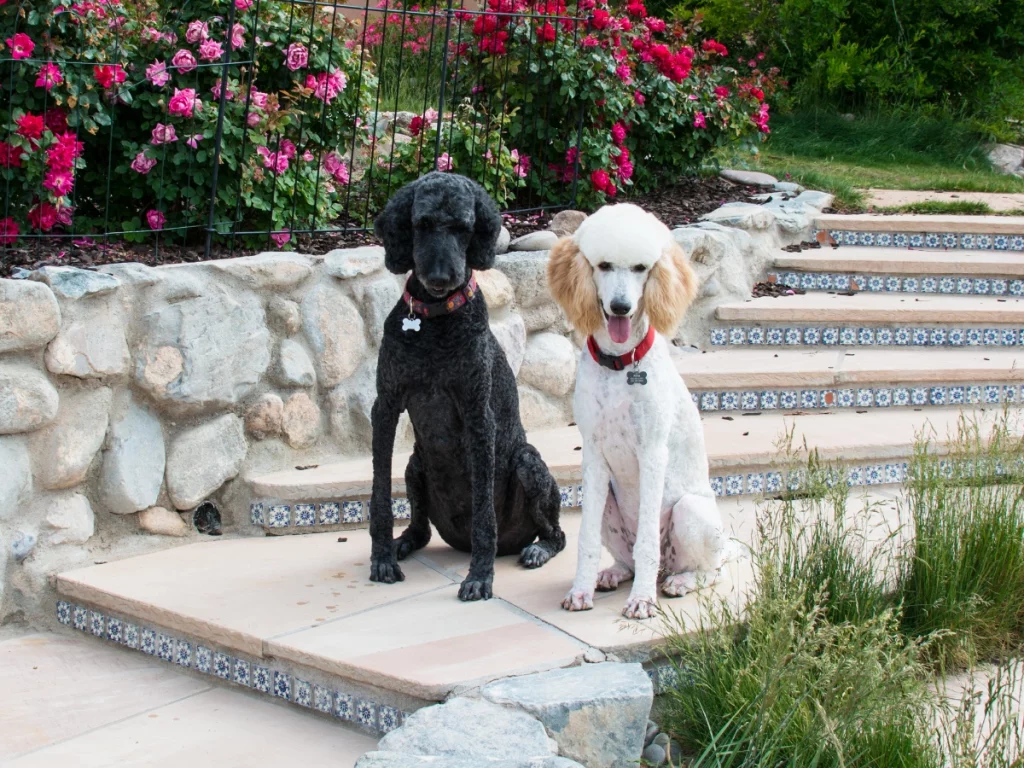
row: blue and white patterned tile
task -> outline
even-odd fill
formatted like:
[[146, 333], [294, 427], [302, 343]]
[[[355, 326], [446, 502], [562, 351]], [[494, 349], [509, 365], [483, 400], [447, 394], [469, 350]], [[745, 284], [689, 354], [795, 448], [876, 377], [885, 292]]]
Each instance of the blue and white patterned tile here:
[[59, 623], [66, 625], [70, 625], [72, 620], [72, 608], [71, 604], [63, 600], [58, 600], [56, 604], [56, 615]]
[[983, 333], [981, 329], [975, 328], [968, 328], [966, 331], [966, 342], [968, 346], [980, 346], [983, 342]]
[[929, 337], [929, 346], [945, 346], [947, 342], [947, 333], [945, 329], [941, 328], [934, 328], [930, 330]]
[[1018, 387], [1015, 385], [1005, 385], [1003, 388], [1003, 396], [1004, 402], [1011, 403], [1018, 402]]
[[839, 330], [839, 344], [843, 346], [853, 346], [857, 344], [857, 330], [854, 328], [844, 327]]
[[576, 493], [577, 505], [582, 508], [584, 501], [584, 491], [582, 485], [576, 485]]
[[176, 644], [175, 653], [175, 663], [180, 666], [187, 667], [192, 667], [193, 648], [192, 644], [185, 640], [178, 640]]
[[871, 346], [875, 344], [875, 336], [874, 329], [868, 328], [860, 328], [857, 332], [857, 344], [863, 346]]
[[897, 387], [892, 390], [892, 404], [896, 407], [904, 407], [910, 405], [911, 401], [911, 396], [910, 389], [903, 387]]
[[936, 293], [938, 290], [938, 280], [934, 277], [923, 277], [920, 282], [920, 292], [925, 293]]
[[883, 232], [884, 233], [876, 233], [875, 240], [875, 245], [879, 247], [890, 247], [893, 242], [893, 238], [892, 234]]
[[143, 628], [140, 635], [139, 649], [144, 653], [148, 655], [155, 655], [157, 649], [156, 638], [156, 632], [151, 629]]
[[893, 393], [891, 389], [885, 388], [879, 388], [875, 390], [874, 402], [875, 400], [875, 406], [881, 408], [886, 408], [893, 405]]
[[794, 272], [783, 273], [783, 283], [791, 288], [800, 287], [801, 274]]
[[991, 281], [984, 278], [978, 278], [973, 281], [972, 292], [979, 295], [986, 295], [990, 293]]
[[315, 504], [302, 503], [304, 504], [296, 504], [294, 508], [295, 514], [295, 525], [301, 527], [307, 527], [314, 526], [316, 522]]
[[850, 287], [850, 276], [847, 274], [834, 274], [832, 277], [832, 289], [839, 291], [847, 291]]
[[860, 408], [867, 407], [872, 407], [874, 403], [874, 391], [868, 388], [857, 389], [856, 396], [856, 406]]
[[1024, 280], [1010, 280], [1008, 289], [1011, 296], [1020, 296], [1024, 295]]
[[335, 697], [335, 705], [334, 712], [335, 716], [344, 721], [350, 722], [355, 720], [356, 714], [354, 697], [348, 694], [337, 693]]
[[829, 346], [839, 344], [840, 332], [838, 328], [829, 327], [822, 329], [821, 338], [822, 343]]
[[727, 344], [728, 340], [728, 333], [726, 329], [720, 328], [712, 328], [710, 334], [710, 344], [716, 346], [722, 346]]
[[951, 405], [962, 405], [966, 403], [965, 392], [965, 387], [957, 385], [959, 386], [950, 386], [947, 391], [947, 402]]
[[727, 496], [740, 495], [744, 493], [744, 484], [742, 475], [728, 475], [725, 479], [725, 493]]
[[370, 701], [361, 699], [356, 701], [356, 721], [365, 728], [377, 730], [377, 705]]
[[822, 332], [820, 328], [814, 327], [808, 327], [804, 329], [804, 345], [817, 345], [821, 342]]
[[746, 341], [746, 329], [741, 327], [737, 328], [730, 328], [728, 332], [730, 345], [743, 345]]
[[401, 722], [401, 713], [397, 708], [389, 706], [380, 705], [379, 710], [379, 731], [384, 734], [388, 733], [398, 728]]
[[251, 666], [248, 661], [240, 658], [235, 658], [233, 666], [232, 679], [237, 684], [249, 687], [251, 683], [250, 682]]
[[760, 397], [758, 392], [754, 391], [744, 391], [741, 396], [741, 406], [742, 410], [749, 411], [757, 410], [760, 405]]
[[926, 233], [924, 237], [924, 246], [930, 248], [937, 248], [941, 246], [942, 242], [941, 236], [937, 233]]
[[885, 280], [882, 276], [874, 275], [869, 276], [865, 287], [867, 291], [876, 292], [882, 292], [885, 288]]
[[991, 250], [993, 247], [992, 235], [982, 234], [974, 236], [975, 240], [973, 248], [981, 250]]
[[720, 476], [715, 476], [710, 478], [710, 482], [713, 493], [716, 497], [720, 497], [724, 495], [724, 478]]
[[990, 280], [990, 293], [993, 295], [1005, 295], [1008, 290], [1008, 282], [1004, 279], [995, 278]]
[[884, 468], [884, 482], [887, 484], [894, 484], [903, 482], [904, 476], [903, 465], [899, 463], [892, 464], [886, 464]]
[[295, 695], [294, 700], [296, 704], [309, 708], [313, 707], [313, 689], [311, 683], [296, 679], [295, 682]]
[[718, 393], [713, 391], [700, 393], [700, 409], [703, 411], [714, 411], [718, 410], [719, 404], [719, 400]]
[[852, 487], [860, 486], [865, 484], [865, 473], [864, 468], [857, 466], [850, 466], [847, 470], [847, 484]]
[[796, 391], [787, 391], [789, 390], [779, 392], [779, 405], [781, 409], [786, 409], [788, 410], [797, 408], [799, 405], [799, 398]]
[[800, 395], [799, 404], [801, 408], [808, 409], [818, 408], [818, 390], [801, 390]]
[[275, 697], [282, 698], [286, 700], [291, 700], [291, 678], [288, 674], [274, 671], [273, 676], [273, 693]]
[[1024, 251], [1024, 236], [1018, 235], [1014, 235], [1009, 238], [1009, 244], [1008, 249], [1015, 251]]
[[129, 622], [124, 624], [123, 633], [123, 645], [129, 648], [138, 650], [140, 648], [141, 634], [139, 627], [135, 624]]
[[575, 486], [559, 486], [560, 496], [560, 506], [564, 508], [571, 508], [576, 505], [575, 494]]
[[920, 281], [916, 278], [904, 278], [902, 281], [902, 286], [901, 291], [911, 293], [916, 293], [920, 292]]
[[216, 652], [213, 659], [213, 674], [218, 677], [225, 680], [230, 680], [232, 673], [232, 659], [224, 653]]
[[816, 290], [819, 288], [820, 282], [819, 276], [815, 273], [805, 273], [800, 276], [799, 287], [805, 290]]
[[1017, 332], [1013, 329], [1001, 329], [1000, 334], [1000, 346], [1016, 346], [1017, 342]]
[[788, 490], [793, 491], [799, 490], [804, 485], [805, 471], [797, 468], [788, 472], [786, 480], [786, 486]]
[[995, 235], [993, 238], [993, 245], [995, 250], [1004, 251], [1009, 249], [1009, 237], [1002, 235]]
[[313, 691], [313, 707], [320, 712], [332, 715], [334, 692], [330, 689], [319, 685], [315, 685]]
[[943, 233], [941, 237], [941, 245], [945, 248], [958, 248], [958, 236], [954, 233]]
[[722, 392], [720, 398], [720, 405], [722, 411], [738, 410], [740, 403], [740, 393], [736, 392]]
[[194, 668], [198, 671], [205, 674], [211, 674], [213, 667], [213, 653], [210, 649], [203, 646], [196, 646], [195, 653]]
[[112, 642], [119, 644], [123, 644], [124, 628], [123, 620], [113, 617], [108, 617], [106, 627], [106, 638]]
[[897, 292], [901, 291], [901, 286], [902, 282], [901, 278], [893, 276], [885, 277], [884, 286], [886, 292]]
[[970, 385], [966, 387], [966, 400], [968, 404], [981, 404], [983, 401], [983, 388], [979, 385]]
[[880, 485], [884, 483], [885, 479], [885, 471], [883, 465], [870, 465], [865, 468], [865, 484], [870, 485]]
[[393, 517], [398, 520], [406, 520], [411, 519], [411, 506], [407, 498], [392, 498], [391, 504]]
[[986, 385], [984, 388], [984, 392], [983, 396], [985, 404], [998, 404], [1001, 400], [1001, 391], [999, 385]]
[[983, 344], [987, 346], [997, 346], [1002, 344], [1002, 335], [999, 329], [988, 328], [990, 329], [984, 329], [982, 333]]
[[898, 346], [905, 346], [910, 345], [913, 339], [913, 334], [912, 329], [905, 327], [898, 327], [894, 329], [894, 343]]
[[250, 520], [251, 524], [259, 526], [264, 525], [264, 505], [259, 502], [250, 503]]
[[925, 328], [913, 328], [911, 331], [911, 343], [915, 346], [927, 346], [930, 336], [929, 330]]
[[175, 660], [175, 640], [167, 635], [157, 634], [157, 657], [164, 661], [172, 664]]
[[768, 493], [776, 493], [782, 491], [782, 474], [779, 472], [767, 472], [765, 475], [765, 491]]
[[915, 248], [925, 247], [925, 235], [922, 233], [911, 233], [908, 237], [910, 247]]
[[947, 392], [945, 387], [941, 386], [932, 386], [929, 391], [929, 399], [932, 405], [946, 405]]
[[894, 334], [892, 329], [886, 328], [878, 328], [875, 332], [875, 343], [879, 346], [892, 346], [894, 343]]
[[344, 523], [359, 523], [364, 521], [364, 506], [362, 501], [346, 501], [342, 503], [342, 514], [341, 521]]
[[966, 233], [960, 236], [959, 241], [960, 247], [966, 249], [972, 249], [976, 247], [976, 240], [974, 234]]
[[924, 387], [913, 387], [910, 392], [910, 400], [912, 405], [919, 406], [928, 405], [929, 397], [928, 389]]
[[956, 279], [952, 277], [942, 277], [939, 281], [939, 292], [945, 294], [954, 294], [956, 291]]
[[778, 346], [784, 343], [784, 332], [783, 328], [773, 327], [766, 329], [765, 339], [766, 345]]
[[267, 525], [272, 528], [282, 528], [289, 527], [291, 523], [290, 507], [287, 505], [272, 505], [269, 510], [268, 514]]
[[837, 406], [843, 408], [853, 407], [856, 403], [856, 394], [854, 390], [850, 389], [841, 389], [836, 392]]
[[97, 611], [90, 611], [89, 616], [89, 632], [96, 637], [103, 637], [105, 632], [105, 618], [103, 614]]
[[751, 328], [747, 330], [747, 343], [750, 345], [763, 345], [765, 342], [765, 332], [763, 328]]
[[253, 665], [252, 672], [252, 688], [263, 693], [271, 694], [272, 686], [272, 676], [271, 672], [268, 668], [256, 665]]
[[966, 342], [966, 334], [964, 329], [960, 328], [951, 328], [947, 334], [947, 339], [950, 346], [963, 346]]
[[828, 291], [833, 289], [833, 275], [826, 273], [818, 274], [817, 290]]
[[895, 247], [902, 248], [910, 247], [910, 239], [908, 235], [904, 233], [894, 233], [892, 242]]
[[761, 408], [765, 410], [773, 410], [779, 407], [779, 397], [777, 392], [771, 391], [762, 391], [761, 396]]
[[334, 525], [341, 523], [341, 505], [337, 502], [327, 502], [319, 504], [319, 523], [322, 525]]
[[761, 493], [765, 491], [765, 475], [762, 473], [751, 473], [746, 476], [746, 487], [747, 493], [753, 494], [756, 493]]

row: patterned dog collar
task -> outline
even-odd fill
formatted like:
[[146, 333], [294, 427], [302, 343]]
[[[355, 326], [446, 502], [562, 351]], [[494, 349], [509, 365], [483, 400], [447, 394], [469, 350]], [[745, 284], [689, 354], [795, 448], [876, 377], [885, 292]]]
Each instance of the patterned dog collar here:
[[423, 302], [412, 297], [408, 289], [408, 282], [403, 296], [403, 300], [409, 308], [411, 313], [425, 317], [435, 317], [441, 315], [453, 313], [473, 300], [478, 293], [478, 289], [474, 274], [466, 285], [442, 301], [430, 303]]
[[600, 365], [613, 370], [620, 371], [640, 361], [653, 346], [655, 339], [655, 331], [652, 325], [648, 330], [644, 339], [632, 350], [628, 353], [620, 356], [608, 355], [599, 349], [593, 336], [588, 337], [587, 346], [594, 360]]

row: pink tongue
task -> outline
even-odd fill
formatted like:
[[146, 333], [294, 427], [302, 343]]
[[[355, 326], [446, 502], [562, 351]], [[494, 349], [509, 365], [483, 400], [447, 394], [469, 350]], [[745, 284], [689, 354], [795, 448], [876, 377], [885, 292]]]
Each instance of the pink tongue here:
[[613, 316], [608, 318], [608, 328], [609, 334], [612, 340], [617, 343], [624, 343], [629, 340], [630, 330], [630, 322], [628, 317]]

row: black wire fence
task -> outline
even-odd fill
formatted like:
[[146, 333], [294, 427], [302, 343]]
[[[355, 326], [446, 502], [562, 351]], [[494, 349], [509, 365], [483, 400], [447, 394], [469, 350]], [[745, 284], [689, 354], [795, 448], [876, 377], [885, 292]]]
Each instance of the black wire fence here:
[[297, 236], [365, 231], [394, 190], [432, 169], [462, 173], [482, 183], [507, 213], [571, 206], [576, 198], [584, 107], [559, 75], [558, 57], [578, 53], [588, 20], [567, 14], [563, 1], [493, 0], [478, 10], [450, 0], [407, 6], [388, 0], [376, 6], [325, 3], [314, 0], [187, 0], [174, 9], [162, 0], [86, 0], [72, 4], [48, 1], [10, 0], [0, 8], [4, 48], [0, 62], [0, 176], [3, 182], [0, 246], [66, 248], [118, 241], [200, 249], [205, 257], [273, 244], [283, 246]]

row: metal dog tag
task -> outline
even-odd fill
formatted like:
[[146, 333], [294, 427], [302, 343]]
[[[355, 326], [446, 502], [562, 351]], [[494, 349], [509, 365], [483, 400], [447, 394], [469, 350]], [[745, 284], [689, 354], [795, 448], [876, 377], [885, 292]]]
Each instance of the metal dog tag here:
[[647, 381], [647, 373], [643, 371], [627, 371], [627, 385], [633, 385], [635, 384], [646, 385]]
[[407, 317], [403, 319], [402, 328], [403, 332], [411, 331], [418, 332], [420, 331], [421, 323], [421, 319], [419, 318], [412, 319], [412, 318]]

